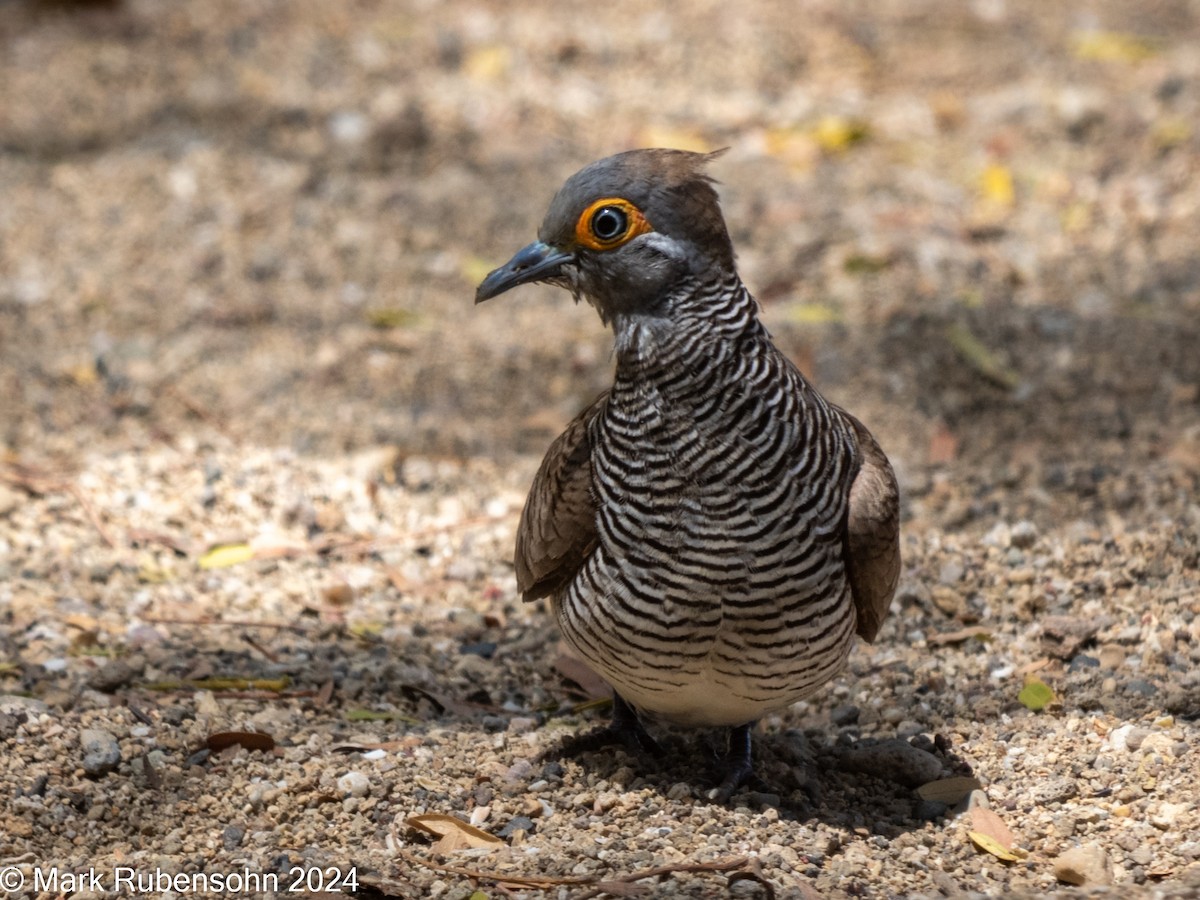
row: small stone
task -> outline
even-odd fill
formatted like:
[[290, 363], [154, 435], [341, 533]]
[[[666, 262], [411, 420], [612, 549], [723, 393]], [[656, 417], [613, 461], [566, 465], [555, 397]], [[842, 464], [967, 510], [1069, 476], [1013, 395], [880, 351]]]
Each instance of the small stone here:
[[1033, 802], [1040, 806], [1064, 801], [1076, 796], [1078, 792], [1077, 784], [1069, 779], [1065, 778], [1052, 778], [1038, 783], [1032, 787], [1029, 795]]
[[684, 782], [677, 782], [669, 788], [666, 795], [668, 799], [677, 801], [691, 796], [692, 790], [690, 785]]
[[843, 769], [869, 774], [910, 787], [916, 787], [939, 778], [942, 771], [941, 761], [934, 755], [914, 747], [904, 740], [894, 739], [877, 744], [850, 748], [843, 752], [840, 762]]
[[530, 832], [534, 829], [534, 823], [528, 816], [517, 816], [512, 819], [499, 831], [497, 836], [504, 838], [510, 837], [515, 833], [519, 831]]
[[241, 844], [245, 833], [243, 829], [235, 825], [229, 825], [222, 831], [222, 842], [225, 849], [229, 851], [237, 849]]
[[965, 571], [964, 567], [958, 562], [948, 562], [941, 567], [939, 573], [938, 580], [940, 584], [947, 585], [956, 583], [962, 579]]
[[83, 753], [82, 765], [85, 773], [91, 777], [98, 777], [116, 769], [121, 760], [121, 755], [117, 739], [109, 733], [99, 729], [85, 729], [80, 732], [80, 743]]
[[1010, 531], [1010, 540], [1013, 546], [1023, 549], [1027, 549], [1033, 546], [1037, 542], [1038, 534], [1035, 524], [1027, 520], [1023, 520], [1013, 525]]
[[1109, 736], [1109, 742], [1115, 751], [1136, 751], [1150, 734], [1149, 729], [1131, 724], [1127, 724], [1114, 729]]
[[1150, 821], [1153, 826], [1164, 831], [1169, 830], [1175, 826], [1180, 816], [1191, 809], [1191, 805], [1185, 803], [1163, 802], [1150, 814]]
[[357, 771], [350, 771], [338, 778], [337, 785], [344, 797], [366, 797], [370, 792], [370, 782], [367, 776]]
[[860, 708], [854, 705], [841, 705], [833, 708], [830, 713], [831, 723], [836, 726], [846, 726], [858, 724], [860, 713]]
[[1123, 686], [1125, 693], [1148, 698], [1155, 696], [1158, 692], [1157, 687], [1152, 683], [1144, 679], [1132, 679]]
[[985, 546], [994, 547], [1001, 549], [1007, 549], [1011, 544], [1011, 529], [1005, 522], [997, 522], [980, 540]]
[[1072, 848], [1059, 855], [1053, 862], [1053, 870], [1056, 878], [1062, 882], [1079, 886], [1088, 885], [1107, 885], [1113, 883], [1113, 873], [1111, 861], [1107, 853], [1099, 844], [1091, 843]]
[[919, 800], [914, 806], [913, 815], [917, 820], [931, 822], [942, 818], [947, 814], [949, 807], [943, 802], [931, 800]]
[[505, 781], [509, 783], [513, 783], [526, 780], [530, 777], [533, 771], [533, 764], [527, 759], [516, 759], [503, 776]]
[[930, 596], [933, 604], [940, 612], [953, 617], [959, 617], [966, 611], [966, 603], [961, 593], [948, 585], [938, 584], [931, 587]]
[[497, 644], [494, 642], [487, 641], [481, 642], [465, 644], [460, 647], [460, 653], [467, 655], [473, 655], [481, 657], [485, 659], [491, 659], [497, 650]]

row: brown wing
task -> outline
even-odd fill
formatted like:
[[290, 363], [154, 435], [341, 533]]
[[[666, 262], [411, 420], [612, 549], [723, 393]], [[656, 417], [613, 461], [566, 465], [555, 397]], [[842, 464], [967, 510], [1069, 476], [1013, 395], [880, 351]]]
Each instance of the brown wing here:
[[518, 588], [526, 602], [554, 594], [570, 581], [594, 549], [596, 543], [595, 504], [591, 488], [591, 446], [588, 434], [588, 425], [604, 408], [608, 395], [607, 390], [576, 417], [550, 447], [533, 481], [518, 528], [514, 561]]
[[860, 466], [850, 489], [848, 518], [843, 553], [858, 618], [857, 632], [865, 641], [872, 642], [887, 614], [899, 577], [901, 562], [899, 539], [899, 492], [895, 476], [887, 457], [865, 426], [843, 410], [838, 410], [854, 428], [859, 450]]

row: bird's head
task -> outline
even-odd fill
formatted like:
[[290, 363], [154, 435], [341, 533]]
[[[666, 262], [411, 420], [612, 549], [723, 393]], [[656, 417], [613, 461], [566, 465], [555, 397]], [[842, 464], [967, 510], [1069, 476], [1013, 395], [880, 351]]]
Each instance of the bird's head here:
[[476, 290], [477, 304], [524, 283], [543, 282], [565, 287], [595, 306], [605, 322], [620, 314], [657, 314], [671, 295], [673, 288], [690, 278], [734, 271], [734, 254], [712, 181], [703, 170], [715, 155], [665, 149], [643, 149], [621, 153], [593, 163], [569, 178], [553, 199], [535, 241], [517, 252], [507, 263], [489, 274]]

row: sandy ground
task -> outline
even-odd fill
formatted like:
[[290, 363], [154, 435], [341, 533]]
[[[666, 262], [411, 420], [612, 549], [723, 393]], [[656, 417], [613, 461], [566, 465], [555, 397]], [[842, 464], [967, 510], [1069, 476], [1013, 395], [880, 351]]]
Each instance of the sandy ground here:
[[[4, 3], [0, 19], [0, 892], [16, 897], [142, 892], [183, 896], [272, 893], [415, 897], [873, 897], [978, 895], [1188, 897], [1200, 890], [1200, 255], [1200, 15], [1194, 3], [700, 2], [670, 12], [633, 4], [416, 2]], [[544, 756], [566, 736], [604, 721], [600, 687], [563, 656], [545, 609], [516, 599], [510, 552], [516, 517], [542, 449], [611, 376], [609, 337], [591, 312], [550, 289], [531, 288], [474, 309], [473, 284], [529, 239], [560, 180], [595, 157], [645, 144], [730, 149], [715, 167], [741, 268], [778, 340], [828, 395], [867, 421], [895, 461], [904, 489], [904, 574], [890, 623], [825, 693], [761, 723], [755, 754], [763, 782], [720, 806], [708, 801], [710, 735], [658, 731], [671, 752], [660, 762], [612, 751], [559, 761]]]

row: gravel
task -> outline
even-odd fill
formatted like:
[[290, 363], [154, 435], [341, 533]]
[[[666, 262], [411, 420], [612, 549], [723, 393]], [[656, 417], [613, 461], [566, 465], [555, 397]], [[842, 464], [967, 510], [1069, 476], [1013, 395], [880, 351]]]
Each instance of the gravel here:
[[[633, 876], [651, 897], [763, 895], [760, 877], [781, 897], [1087, 896], [1185, 898], [1200, 892], [1200, 504], [1200, 276], [1194, 251], [1200, 207], [1200, 17], [1188, 3], [1090, 3], [1087, 14], [1035, 2], [816, 4], [783, 13], [766, 1], [637, 11], [625, 5], [422, 3], [14, 3], [0, 22], [0, 685], [0, 873], [13, 866], [32, 897], [35, 871], [192, 875], [273, 874], [306, 890], [465, 900], [473, 894], [571, 898]], [[651, 727], [668, 752], [658, 761], [615, 750], [550, 761], [563, 738], [604, 722], [594, 686], [571, 679], [548, 611], [517, 599], [510, 560], [515, 523], [542, 451], [570, 416], [611, 378], [610, 339], [591, 310], [538, 287], [474, 309], [473, 284], [531, 237], [559, 180], [586, 162], [630, 145], [729, 146], [715, 166], [742, 269], [777, 340], [828, 395], [867, 421], [894, 460], [902, 483], [904, 571], [892, 618], [828, 691], [763, 720], [755, 738], [757, 782], [724, 805], [710, 803], [712, 735]], [[979, 843], [970, 804], [999, 816], [1012, 846]], [[408, 820], [438, 814], [481, 830], [435, 840]], [[1020, 700], [1032, 679], [1053, 691], [1038, 713]], [[968, 803], [940, 799], [938, 783], [957, 784]]]

